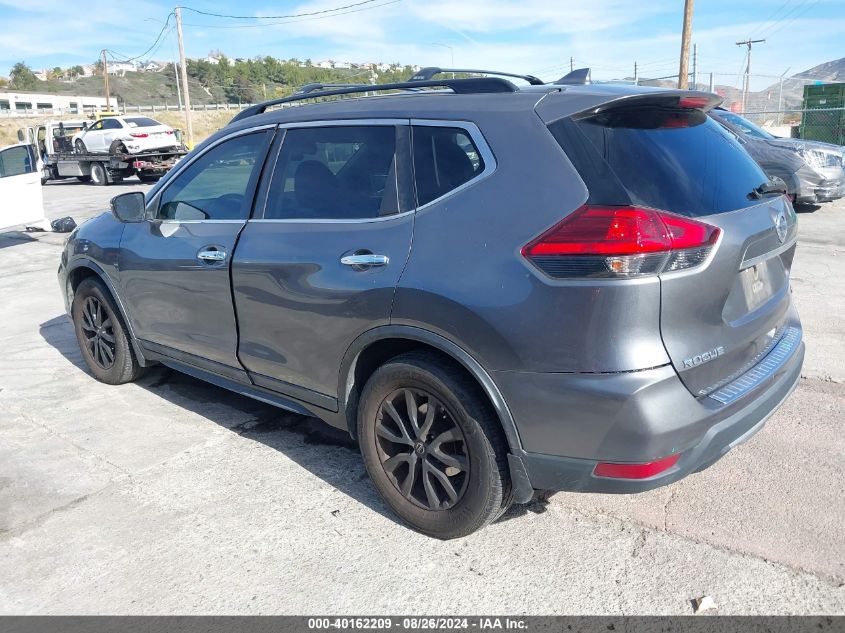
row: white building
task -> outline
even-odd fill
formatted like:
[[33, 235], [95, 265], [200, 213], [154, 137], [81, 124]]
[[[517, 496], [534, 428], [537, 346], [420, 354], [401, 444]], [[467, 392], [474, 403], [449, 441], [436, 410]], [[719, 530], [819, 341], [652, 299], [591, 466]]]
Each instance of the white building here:
[[109, 75], [124, 76], [126, 72], [137, 72], [138, 68], [133, 62], [126, 62], [110, 61], [108, 64], [108, 71]]
[[[30, 93], [22, 92], [0, 91], [0, 116], [17, 115], [50, 114], [87, 114], [106, 110], [106, 101], [104, 97], [81, 96]], [[112, 107], [117, 104], [112, 98]]]

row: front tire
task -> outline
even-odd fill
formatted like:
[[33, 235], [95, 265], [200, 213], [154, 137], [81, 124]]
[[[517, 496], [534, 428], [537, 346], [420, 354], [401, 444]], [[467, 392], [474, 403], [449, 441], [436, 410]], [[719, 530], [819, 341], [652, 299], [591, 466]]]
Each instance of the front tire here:
[[359, 405], [358, 430], [360, 445], [366, 468], [378, 492], [395, 513], [412, 527], [435, 538], [448, 539], [466, 536], [495, 520], [510, 503], [511, 487], [507, 462], [508, 446], [497, 417], [473, 380], [435, 355], [421, 352], [411, 352], [391, 360], [376, 371], [365, 386]]
[[104, 383], [116, 385], [134, 381], [140, 376], [143, 370], [136, 359], [130, 343], [128, 331], [108, 290], [102, 282], [93, 278], [87, 278], [80, 283], [75, 293], [71, 312], [78, 343], [87, 366], [96, 379]]
[[86, 147], [84, 143], [81, 139], [76, 139], [74, 143], [74, 147], [77, 154], [84, 154], [88, 153]]

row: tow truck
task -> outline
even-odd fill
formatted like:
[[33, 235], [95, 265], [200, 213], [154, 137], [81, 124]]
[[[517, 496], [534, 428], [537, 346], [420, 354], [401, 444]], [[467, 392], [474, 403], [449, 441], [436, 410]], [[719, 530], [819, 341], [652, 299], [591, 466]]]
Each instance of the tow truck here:
[[72, 121], [49, 121], [36, 126], [19, 129], [17, 133], [20, 142], [34, 145], [38, 152], [38, 163], [42, 185], [51, 180], [75, 178], [82, 182], [103, 186], [119, 182], [134, 175], [142, 182], [155, 182], [177, 163], [187, 152], [183, 144], [180, 148], [135, 154], [121, 153], [78, 153], [73, 150], [72, 136], [89, 125], [86, 120]]

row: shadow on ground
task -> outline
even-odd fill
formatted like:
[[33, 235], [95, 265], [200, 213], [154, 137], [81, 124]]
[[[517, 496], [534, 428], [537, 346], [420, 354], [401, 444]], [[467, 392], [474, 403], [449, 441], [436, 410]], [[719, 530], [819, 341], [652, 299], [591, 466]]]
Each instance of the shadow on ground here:
[[19, 245], [23, 243], [33, 242], [36, 241], [35, 239], [25, 232], [21, 231], [8, 231], [4, 232], [0, 232], [0, 249]]
[[[330, 426], [321, 420], [289, 412], [232, 392], [162, 366], [156, 366], [148, 371], [136, 384], [175, 405], [204, 417], [238, 435], [263, 444], [281, 452], [301, 466], [327, 483], [376, 512], [398, 523], [398, 519], [382, 501], [370, 483], [361, 459], [356, 442], [345, 432]], [[40, 324], [40, 333], [46, 342], [60, 352], [65, 359], [83, 371], [88, 372], [78, 346], [70, 319], [63, 315]], [[548, 501], [545, 497], [526, 506], [514, 506], [499, 520], [504, 521], [519, 517], [531, 512], [544, 512]], [[246, 421], [233, 424], [233, 417], [241, 421], [246, 416]]]

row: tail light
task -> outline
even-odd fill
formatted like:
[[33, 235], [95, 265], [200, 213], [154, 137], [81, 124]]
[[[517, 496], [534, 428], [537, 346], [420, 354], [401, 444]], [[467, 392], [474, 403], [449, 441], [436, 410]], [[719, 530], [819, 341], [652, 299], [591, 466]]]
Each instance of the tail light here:
[[166, 134], [171, 135], [175, 134], [174, 133], [174, 131], [172, 130], [166, 130]]
[[130, 133], [131, 136], [135, 138], [148, 138], [150, 134], [144, 133], [140, 133], [134, 132], [136, 133]]
[[651, 209], [628, 206], [600, 206], [584, 205], [562, 221], [523, 247], [522, 254], [548, 275], [555, 278], [599, 277], [618, 278], [639, 277], [692, 268], [704, 262], [718, 240], [720, 229], [711, 225], [684, 217]]

